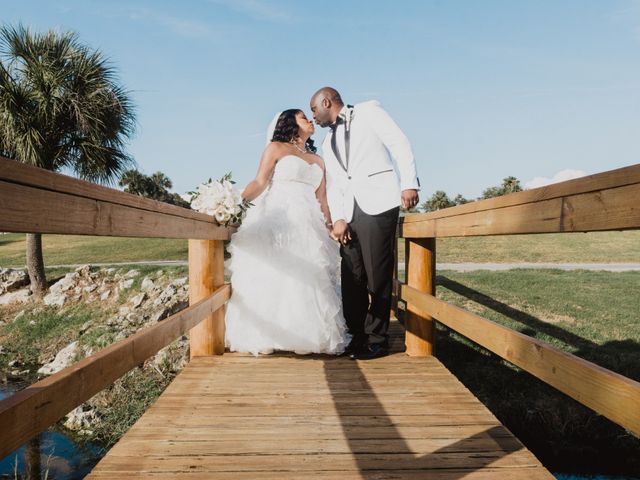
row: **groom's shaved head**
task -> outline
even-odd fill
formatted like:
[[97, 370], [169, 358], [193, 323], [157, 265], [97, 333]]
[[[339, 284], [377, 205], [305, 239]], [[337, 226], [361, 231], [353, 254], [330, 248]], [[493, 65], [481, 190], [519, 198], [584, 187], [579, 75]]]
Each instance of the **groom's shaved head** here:
[[344, 104], [341, 97], [339, 92], [335, 89], [331, 87], [323, 87], [316, 92], [313, 96], [311, 102], [314, 103], [314, 100], [319, 100], [321, 101], [326, 98], [332, 102], [343, 106]]
[[331, 87], [323, 87], [314, 93], [310, 102], [310, 107], [316, 123], [322, 127], [328, 126], [335, 122], [338, 115], [344, 104], [338, 91]]

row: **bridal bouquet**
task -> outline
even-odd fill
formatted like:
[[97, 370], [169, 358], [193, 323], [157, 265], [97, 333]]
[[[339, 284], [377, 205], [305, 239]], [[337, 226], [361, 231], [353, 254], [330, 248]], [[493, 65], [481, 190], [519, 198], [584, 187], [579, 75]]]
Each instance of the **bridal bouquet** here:
[[231, 173], [228, 173], [219, 180], [209, 180], [197, 187], [196, 191], [188, 193], [192, 195], [190, 203], [193, 210], [213, 216], [219, 225], [226, 226], [239, 225], [244, 217], [251, 204], [242, 198], [240, 193], [234, 186], [235, 182], [231, 178]]

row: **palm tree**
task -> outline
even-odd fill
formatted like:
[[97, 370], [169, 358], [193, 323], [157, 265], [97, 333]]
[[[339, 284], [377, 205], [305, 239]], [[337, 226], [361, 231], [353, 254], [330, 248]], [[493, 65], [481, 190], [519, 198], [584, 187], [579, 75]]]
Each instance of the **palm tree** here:
[[124, 188], [125, 192], [149, 198], [189, 209], [191, 208], [190, 204], [176, 193], [169, 192], [168, 189], [172, 188], [172, 182], [164, 173], [159, 171], [154, 173], [150, 176], [145, 175], [136, 169], [132, 169], [124, 172], [119, 181], [119, 185]]
[[522, 188], [520, 182], [516, 177], [512, 176], [507, 176], [509, 177], [504, 178], [502, 184], [502, 189], [505, 194], [513, 193], [522, 191]]
[[426, 201], [422, 205], [422, 209], [426, 212], [436, 211], [441, 209], [448, 208], [455, 205], [449, 198], [445, 191], [438, 190]]
[[[133, 134], [135, 123], [132, 105], [127, 93], [117, 82], [114, 69], [101, 53], [80, 43], [76, 34], [71, 32], [59, 33], [53, 31], [34, 33], [22, 26], [0, 28], [0, 151], [17, 161], [53, 171], [68, 170], [83, 179], [109, 185], [134, 161], [124, 150], [125, 141]], [[33, 293], [41, 297], [47, 288], [41, 244], [41, 234], [27, 234], [27, 264]]]

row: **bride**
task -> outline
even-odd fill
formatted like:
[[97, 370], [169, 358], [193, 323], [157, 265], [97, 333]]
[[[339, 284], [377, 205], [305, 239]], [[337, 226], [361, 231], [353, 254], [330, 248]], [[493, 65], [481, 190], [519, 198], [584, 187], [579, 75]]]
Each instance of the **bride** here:
[[300, 109], [289, 109], [275, 116], [268, 130], [266, 147], [262, 155], [256, 177], [244, 189], [242, 197], [251, 202], [264, 192], [257, 205], [249, 209], [243, 223], [232, 237], [229, 249], [232, 257], [228, 262], [233, 292], [226, 309], [226, 346], [232, 351], [249, 352], [255, 355], [279, 350], [290, 351], [300, 354], [316, 353], [341, 354], [350, 341], [342, 311], [339, 281], [340, 258], [337, 243], [330, 238], [331, 220], [326, 198], [325, 167], [310, 138], [315, 128]]

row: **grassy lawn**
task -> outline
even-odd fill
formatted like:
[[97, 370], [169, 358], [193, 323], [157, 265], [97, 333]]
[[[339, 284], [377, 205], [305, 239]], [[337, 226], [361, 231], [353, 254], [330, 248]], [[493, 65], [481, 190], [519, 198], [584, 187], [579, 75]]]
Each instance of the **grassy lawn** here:
[[[564, 234], [552, 234], [448, 238], [438, 239], [436, 247], [438, 262], [447, 263], [482, 262], [501, 263], [536, 262], [575, 263], [640, 263], [640, 231], [625, 231], [623, 232], [599, 232]], [[404, 258], [404, 241], [400, 240], [399, 258]]]
[[[640, 231], [622, 232], [598, 232], [583, 234], [553, 234], [439, 239], [437, 243], [437, 262], [450, 263], [475, 262], [544, 262], [609, 263], [623, 262], [640, 263]], [[151, 239], [50, 235], [43, 235], [43, 245], [45, 265], [119, 262], [153, 260], [187, 260], [187, 241], [172, 239]], [[0, 234], [0, 267], [25, 266], [25, 247], [24, 234]], [[404, 241], [400, 240], [400, 258], [404, 257]]]
[[[640, 289], [640, 271], [623, 273], [545, 270], [512, 270], [505, 272], [467, 272], [438, 271], [437, 293], [439, 297], [496, 322], [517, 330], [636, 380], [640, 380], [640, 323], [638, 319], [640, 304], [637, 293]], [[622, 474], [640, 470], [640, 440], [547, 385], [447, 329], [439, 326], [436, 346], [437, 356], [468, 388], [550, 468], [557, 470], [615, 473]]]
[[[187, 260], [187, 240], [173, 239], [124, 238], [66, 235], [43, 235], [43, 252], [45, 265], [121, 262], [149, 260]], [[6, 234], [0, 236], [0, 267], [17, 266], [22, 266], [26, 265], [25, 252], [25, 234]]]

